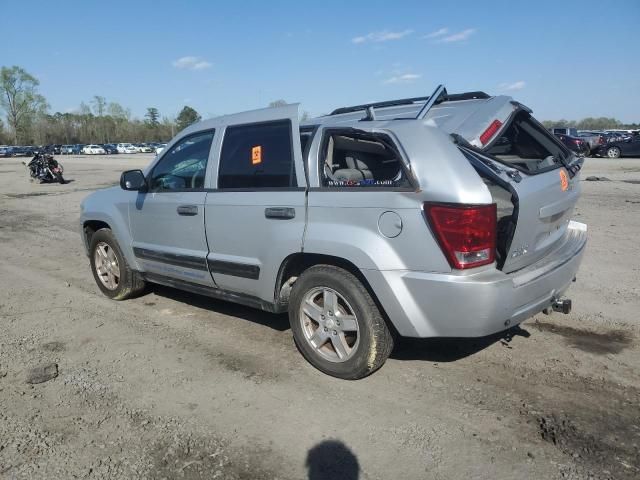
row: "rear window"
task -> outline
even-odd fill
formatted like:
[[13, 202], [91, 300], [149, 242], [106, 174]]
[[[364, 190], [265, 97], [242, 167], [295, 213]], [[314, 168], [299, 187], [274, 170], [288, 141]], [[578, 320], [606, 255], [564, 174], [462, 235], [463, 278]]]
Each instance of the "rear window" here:
[[[559, 167], [564, 159], [569, 155], [569, 151], [564, 147], [540, 124], [536, 121], [526, 112], [519, 112], [503, 132], [485, 152], [528, 173], [533, 173]], [[553, 129], [557, 131], [562, 129]]]
[[363, 132], [350, 132], [328, 131], [323, 141], [323, 161], [321, 167], [322, 186], [327, 187], [372, 188], [410, 188], [411, 184], [402, 163], [401, 159], [389, 140], [383, 135], [371, 134]]

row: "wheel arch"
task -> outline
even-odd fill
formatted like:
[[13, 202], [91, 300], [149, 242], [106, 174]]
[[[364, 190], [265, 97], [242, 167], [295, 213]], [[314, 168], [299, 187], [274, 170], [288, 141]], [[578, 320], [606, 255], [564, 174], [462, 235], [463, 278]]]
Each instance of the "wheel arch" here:
[[86, 250], [88, 253], [92, 238], [95, 233], [96, 232], [101, 229], [106, 228], [111, 230], [111, 226], [107, 222], [99, 220], [85, 220], [82, 225], [83, 239], [85, 244]]
[[90, 255], [91, 237], [99, 230], [103, 228], [107, 228], [111, 230], [127, 262], [132, 269], [140, 271], [140, 267], [133, 253], [131, 236], [129, 232], [128, 223], [128, 219], [117, 212], [115, 216], [102, 212], [97, 212], [92, 209], [92, 211], [84, 212], [81, 219], [81, 234], [87, 255]]
[[297, 252], [285, 258], [281, 264], [276, 279], [276, 283], [274, 293], [274, 305], [276, 311], [283, 312], [287, 310], [289, 297], [293, 284], [298, 277], [306, 270], [317, 265], [329, 265], [341, 268], [354, 275], [361, 283], [369, 293], [381, 313], [393, 335], [397, 336], [397, 331], [393, 323], [388, 316], [383, 306], [368, 280], [354, 263], [345, 258], [331, 255], [307, 252]]

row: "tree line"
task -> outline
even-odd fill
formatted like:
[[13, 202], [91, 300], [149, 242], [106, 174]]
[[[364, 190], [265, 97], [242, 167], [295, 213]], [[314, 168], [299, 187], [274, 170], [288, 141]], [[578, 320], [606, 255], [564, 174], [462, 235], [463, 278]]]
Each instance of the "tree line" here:
[[161, 115], [157, 108], [149, 107], [143, 119], [133, 118], [129, 109], [100, 95], [96, 95], [88, 102], [83, 101], [76, 112], [52, 113], [45, 97], [38, 92], [39, 81], [20, 66], [4, 67], [0, 67], [0, 109], [5, 112], [6, 125], [0, 117], [0, 144], [26, 145], [71, 144], [167, 141], [179, 131], [202, 118], [193, 107], [185, 106], [175, 119]]
[[[50, 112], [50, 107], [45, 97], [38, 92], [39, 80], [19, 66], [2, 67], [0, 69], [0, 109], [4, 111], [6, 123], [0, 117], [0, 144], [29, 145], [167, 141], [180, 131], [201, 118], [197, 111], [191, 107], [185, 105], [176, 118], [162, 116], [156, 107], [148, 107], [143, 119], [132, 117], [130, 109], [97, 94], [87, 102], [81, 102], [79, 109], [73, 112]], [[640, 123], [625, 124], [614, 118], [601, 117], [597, 118], [588, 117], [578, 121], [562, 119], [555, 121], [548, 120], [542, 122], [545, 127], [573, 127], [586, 130], [629, 129], [640, 128]], [[280, 106], [288, 103], [283, 100], [276, 100], [268, 106]], [[304, 112], [302, 120], [308, 119], [308, 112]]]
[[640, 123], [635, 123], [625, 124], [614, 118], [602, 117], [588, 117], [581, 120], [569, 120], [563, 119], [555, 121], [549, 120], [542, 121], [542, 124], [547, 128], [557, 127], [562, 128], [576, 128], [580, 130], [588, 130], [633, 129], [640, 129]]

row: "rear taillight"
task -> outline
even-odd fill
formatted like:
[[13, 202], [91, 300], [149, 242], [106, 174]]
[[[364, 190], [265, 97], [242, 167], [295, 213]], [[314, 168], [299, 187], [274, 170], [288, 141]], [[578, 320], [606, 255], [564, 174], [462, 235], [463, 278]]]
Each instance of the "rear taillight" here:
[[496, 204], [484, 205], [460, 205], [425, 203], [424, 209], [428, 222], [452, 268], [459, 269], [465, 269], [493, 263], [495, 259], [496, 239]]
[[482, 145], [486, 145], [489, 141], [495, 134], [499, 130], [502, 125], [502, 122], [496, 119], [489, 126], [480, 136], [480, 140]]
[[574, 140], [574, 143], [577, 145], [581, 145], [582, 141], [580, 140], [576, 140], [578, 139]]

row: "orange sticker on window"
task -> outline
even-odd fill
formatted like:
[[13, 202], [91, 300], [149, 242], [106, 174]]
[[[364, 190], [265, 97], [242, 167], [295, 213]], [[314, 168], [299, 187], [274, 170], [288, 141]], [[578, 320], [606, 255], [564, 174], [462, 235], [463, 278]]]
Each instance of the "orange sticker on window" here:
[[252, 149], [251, 153], [252, 163], [253, 165], [260, 164], [262, 161], [262, 151], [261, 146], [253, 146]]
[[568, 175], [564, 169], [563, 169], [559, 171], [561, 186], [562, 191], [566, 191], [568, 189], [569, 183]]

